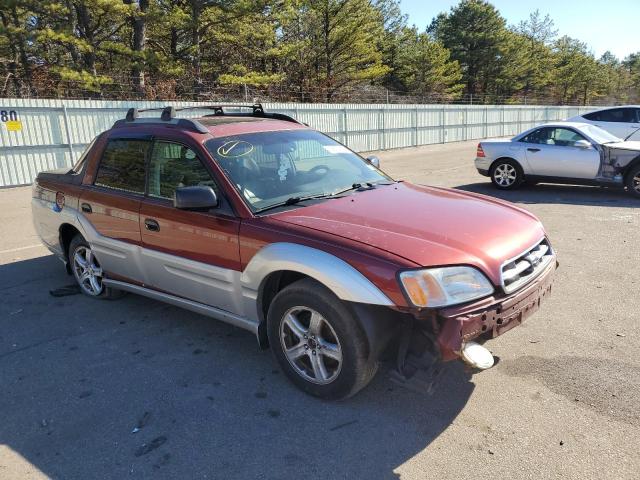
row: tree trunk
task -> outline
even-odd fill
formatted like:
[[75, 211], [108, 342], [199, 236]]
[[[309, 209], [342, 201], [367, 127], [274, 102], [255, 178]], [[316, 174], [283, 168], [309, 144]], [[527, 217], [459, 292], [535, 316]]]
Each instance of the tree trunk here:
[[[21, 78], [19, 77], [17, 65], [18, 65], [18, 53], [16, 49], [14, 39], [9, 36], [9, 47], [11, 54], [11, 60], [7, 66], [8, 74], [7, 79], [4, 83], [2, 92], [2, 96], [10, 96], [7, 92], [7, 88], [8, 80], [11, 79], [14, 87], [14, 96], [19, 97], [21, 96]], [[3, 12], [0, 12], [0, 19], [5, 30], [8, 30], [9, 23], [7, 18]]]
[[192, 62], [193, 74], [195, 82], [194, 89], [196, 96], [200, 93], [202, 89], [201, 66], [201, 50], [200, 48], [201, 44], [200, 25], [201, 5], [198, 0], [191, 0], [192, 12], [192, 25], [191, 38], [193, 55]]
[[[27, 40], [24, 35], [20, 35], [18, 41], [18, 50], [22, 66], [24, 73], [24, 79], [29, 89], [29, 92], [31, 92], [32, 88], [31, 82], [32, 74], [31, 66], [29, 62], [28, 57], [26, 50], [26, 46]], [[21, 25], [17, 13], [15, 5], [13, 6], [12, 13], [15, 27], [20, 29]]]
[[139, 94], [144, 94], [145, 90], [145, 70], [144, 65], [145, 63], [143, 55], [145, 50], [146, 40], [146, 13], [149, 6], [149, 0], [139, 0], [138, 5], [139, 10], [138, 14], [132, 17], [132, 28], [133, 32], [132, 45], [132, 50], [138, 54], [134, 60], [131, 72], [134, 91]]
[[97, 76], [95, 47], [94, 40], [94, 33], [91, 27], [91, 20], [88, 8], [84, 5], [80, 4], [76, 4], [76, 8], [78, 24], [78, 28], [81, 36], [91, 46], [90, 50], [82, 54], [83, 63], [85, 68], [94, 76]]

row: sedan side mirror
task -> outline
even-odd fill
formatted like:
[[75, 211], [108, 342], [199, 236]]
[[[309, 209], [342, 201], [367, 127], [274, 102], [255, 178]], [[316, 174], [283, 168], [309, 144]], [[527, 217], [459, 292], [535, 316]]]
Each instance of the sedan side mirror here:
[[366, 159], [367, 161], [377, 168], [380, 168], [380, 162], [379, 157], [371, 155], [373, 156], [368, 156]]
[[583, 139], [575, 142], [574, 141], [574, 146], [578, 148], [585, 149], [591, 148], [591, 143], [588, 141]]
[[174, 207], [179, 209], [188, 210], [205, 211], [217, 207], [219, 203], [215, 192], [211, 186], [188, 186], [186, 187], [179, 187], [175, 189], [174, 203]]

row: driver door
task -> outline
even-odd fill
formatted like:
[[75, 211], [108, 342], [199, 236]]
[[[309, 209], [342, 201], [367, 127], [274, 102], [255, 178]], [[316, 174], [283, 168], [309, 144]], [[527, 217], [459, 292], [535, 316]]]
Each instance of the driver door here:
[[[236, 291], [240, 267], [238, 239], [240, 220], [236, 218], [209, 170], [193, 148], [175, 141], [155, 140], [147, 167], [147, 191], [140, 208], [140, 228], [142, 240], [145, 275], [148, 285], [158, 290], [236, 313], [240, 312], [239, 296], [232, 294]], [[209, 184], [214, 189], [220, 202], [218, 207], [209, 211], [179, 210], [173, 206], [173, 197], [177, 187]]]
[[526, 144], [525, 148], [527, 161], [534, 175], [554, 177], [584, 179], [592, 179], [596, 177], [600, 166], [600, 152], [590, 143], [588, 148], [576, 146], [576, 142], [587, 139], [575, 130], [564, 127], [544, 127], [533, 132], [522, 140]]

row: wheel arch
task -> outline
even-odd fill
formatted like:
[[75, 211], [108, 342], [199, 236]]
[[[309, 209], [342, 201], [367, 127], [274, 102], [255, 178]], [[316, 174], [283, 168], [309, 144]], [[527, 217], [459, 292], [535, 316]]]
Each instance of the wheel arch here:
[[[59, 240], [62, 251], [67, 260], [69, 256], [69, 247], [73, 238], [78, 234], [82, 234], [74, 225], [65, 222], [60, 225], [59, 230]], [[65, 261], [65, 266], [68, 274], [71, 274], [71, 268], [68, 261]]]
[[280, 242], [266, 246], [253, 257], [244, 270], [240, 279], [245, 298], [253, 305], [247, 307], [256, 309], [256, 315], [258, 322], [258, 338], [261, 345], [265, 347], [266, 334], [265, 325], [266, 315], [271, 301], [279, 291], [295, 281], [305, 278], [309, 278], [324, 286], [344, 302], [384, 306], [394, 306], [393, 302], [365, 276], [345, 261], [327, 252], [303, 245], [284, 242]]
[[512, 157], [506, 156], [502, 156], [492, 161], [492, 162], [489, 169], [490, 172], [498, 162], [508, 160], [513, 162], [517, 164], [521, 170], [524, 176], [524, 169], [522, 163], [518, 160]]
[[631, 160], [628, 165], [625, 166], [623, 170], [623, 175], [626, 180], [627, 175], [636, 167], [640, 164], [640, 155], [638, 155], [638, 156]]

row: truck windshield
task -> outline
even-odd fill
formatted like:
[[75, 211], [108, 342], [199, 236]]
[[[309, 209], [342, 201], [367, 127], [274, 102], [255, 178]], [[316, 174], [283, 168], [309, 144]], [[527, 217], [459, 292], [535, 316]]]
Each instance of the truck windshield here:
[[312, 130], [288, 130], [283, 131], [251, 133], [212, 139], [205, 143], [206, 148], [241, 194], [252, 211], [256, 212], [289, 200], [287, 199], [329, 196], [345, 191], [357, 184], [371, 184], [392, 182], [391, 178], [349, 149], [323, 134]]

